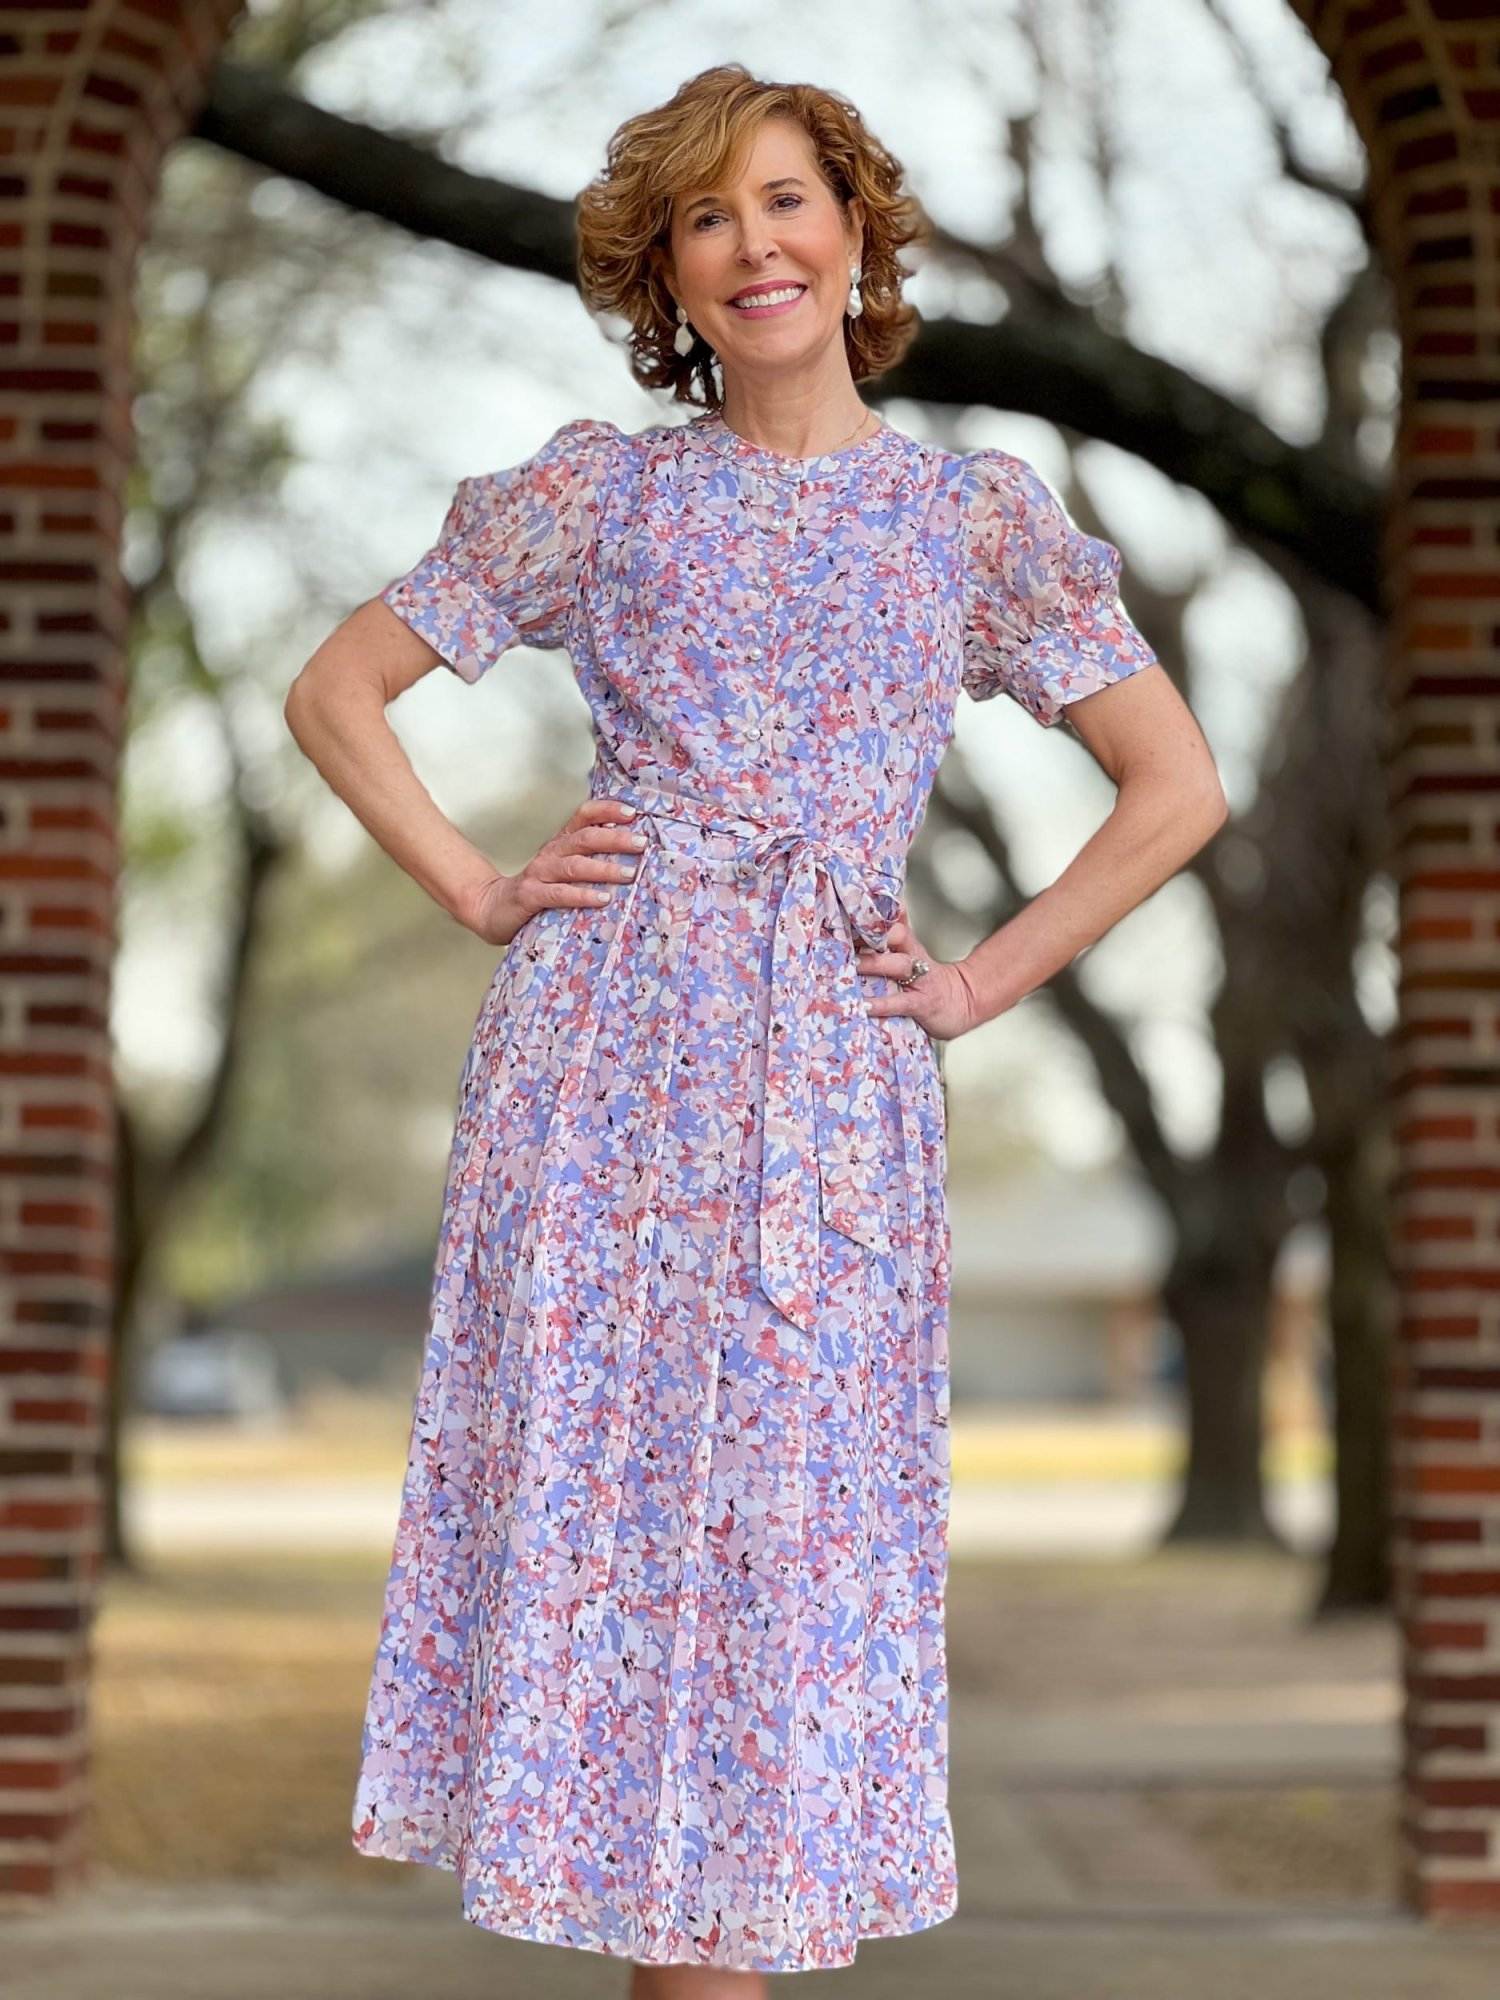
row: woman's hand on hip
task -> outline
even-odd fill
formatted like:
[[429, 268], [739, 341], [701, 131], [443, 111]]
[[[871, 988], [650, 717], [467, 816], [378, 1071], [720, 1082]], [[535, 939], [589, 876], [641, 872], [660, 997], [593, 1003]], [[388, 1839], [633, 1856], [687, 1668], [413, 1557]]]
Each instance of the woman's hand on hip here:
[[925, 961], [930, 968], [910, 985], [870, 997], [869, 1009], [876, 1017], [909, 1016], [916, 1019], [929, 1034], [938, 1039], [951, 1039], [980, 1024], [973, 993], [958, 965], [937, 960], [923, 949], [910, 925], [903, 902], [897, 922], [889, 930], [884, 951], [860, 951], [855, 961], [860, 974], [899, 980], [910, 974], [916, 961]]
[[636, 871], [637, 857], [647, 838], [633, 827], [634, 814], [616, 799], [603, 797], [585, 800], [564, 825], [516, 875], [497, 875], [478, 896], [468, 927], [491, 944], [508, 945], [529, 918], [545, 908], [596, 907], [609, 902], [615, 885], [631, 881]]

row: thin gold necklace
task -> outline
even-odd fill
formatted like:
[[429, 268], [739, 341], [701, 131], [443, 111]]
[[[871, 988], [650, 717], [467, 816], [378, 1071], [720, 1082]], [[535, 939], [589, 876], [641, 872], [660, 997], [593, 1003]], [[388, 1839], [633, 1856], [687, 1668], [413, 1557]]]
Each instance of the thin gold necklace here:
[[859, 422], [851, 433], [837, 445], [830, 449], [834, 451], [841, 449], [851, 441], [869, 418], [876, 413], [866, 407]]
[[[867, 407], [852, 432], [825, 452], [814, 453], [809, 456], [818, 457], [827, 456], [841, 449], [852, 441], [868, 419], [877, 414]], [[721, 408], [719, 412], [720, 421], [724, 423], [726, 428], [733, 430], [724, 417]], [[786, 456], [782, 454], [772, 453], [771, 456]], [[735, 431], [734, 435], [743, 437], [741, 433]], [[744, 439], [748, 444], [753, 440]], [[755, 447], [763, 450], [768, 448], [762, 447]]]

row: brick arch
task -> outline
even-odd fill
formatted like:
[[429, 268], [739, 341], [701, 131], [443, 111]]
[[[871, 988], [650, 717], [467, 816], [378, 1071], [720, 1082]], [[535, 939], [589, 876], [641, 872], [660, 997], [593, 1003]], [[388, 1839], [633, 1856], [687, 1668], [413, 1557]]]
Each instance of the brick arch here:
[[[114, 802], [124, 674], [125, 594], [117, 559], [122, 486], [129, 466], [129, 340], [134, 264], [165, 149], [189, 127], [241, 0], [45, 0], [0, 12], [0, 556], [0, 724], [9, 746], [0, 791], [0, 936], [5, 1060], [0, 1219], [0, 1903], [54, 1894], [86, 1865], [88, 1629], [98, 1575], [99, 1473], [110, 1309], [113, 1139], [107, 1021], [116, 853]], [[1402, 1894], [1424, 1915], [1500, 1911], [1500, 1105], [1500, 669], [1500, 469], [1497, 465], [1500, 37], [1492, 0], [1379, 1], [1357, 10], [1292, 0], [1329, 57], [1371, 155], [1375, 225], [1397, 294], [1406, 360], [1396, 506], [1389, 522], [1393, 695], [1402, 727], [1391, 779], [1403, 916], [1396, 1258], [1403, 1305], [1396, 1373], [1396, 1561], [1406, 1683]]]
[[1396, 302], [1403, 357], [1400, 422], [1385, 541], [1394, 748], [1388, 772], [1393, 854], [1400, 899], [1400, 1004], [1392, 1075], [1397, 1148], [1391, 1218], [1399, 1313], [1393, 1373], [1393, 1565], [1404, 1684], [1400, 1897], [1420, 1914], [1436, 1918], [1500, 1914], [1500, 949], [1500, 279], [1500, 20], [1493, 0], [1383, 0], [1357, 7], [1293, 0], [1327, 57], [1369, 154], [1371, 221]]
[[0, 1106], [0, 1903], [49, 1897], [86, 1870], [89, 1631], [100, 1567], [99, 1500], [111, 1302], [114, 1146], [108, 1017], [117, 857], [115, 804], [124, 686], [127, 593], [118, 567], [123, 488], [130, 466], [130, 337], [136, 260], [166, 149], [194, 120], [216, 55], [240, 11], [240, 0], [46, 0], [0, 11], [0, 722], [0, 1036], [7, 1083]]

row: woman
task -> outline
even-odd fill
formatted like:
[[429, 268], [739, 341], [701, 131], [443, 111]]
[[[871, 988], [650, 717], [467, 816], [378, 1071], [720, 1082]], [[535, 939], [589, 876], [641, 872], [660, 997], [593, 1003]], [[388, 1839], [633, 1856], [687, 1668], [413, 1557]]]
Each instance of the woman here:
[[[1224, 800], [1202, 736], [1118, 600], [1118, 551], [1077, 531], [1027, 464], [997, 449], [954, 455], [885, 425], [855, 386], [900, 358], [914, 330], [896, 254], [921, 226], [895, 162], [834, 93], [765, 83], [728, 64], [621, 127], [580, 206], [580, 269], [588, 303], [626, 317], [636, 378], [703, 410], [632, 434], [587, 417], [565, 424], [523, 464], [461, 481], [435, 547], [342, 625], [304, 668], [286, 708], [299, 743], [388, 852], [460, 921], [505, 952], [482, 1009], [464, 1072], [411, 1453], [365, 1728], [353, 1839], [360, 1852], [454, 1869], [468, 1919], [499, 1932], [631, 1958], [636, 1996], [764, 1993], [764, 1974], [850, 1964], [858, 1939], [915, 1932], [953, 1914], [958, 1890], [946, 1785], [947, 1229], [938, 1044], [1003, 1014], [1165, 881], [1221, 823]], [[1005, 690], [1047, 725], [1064, 713], [1120, 787], [1111, 818], [1052, 887], [957, 963], [924, 952], [902, 904], [904, 867], [963, 688], [980, 700]], [[596, 735], [589, 799], [515, 876], [500, 875], [435, 809], [383, 721], [383, 705], [440, 662], [472, 682], [516, 642], [569, 649]]]

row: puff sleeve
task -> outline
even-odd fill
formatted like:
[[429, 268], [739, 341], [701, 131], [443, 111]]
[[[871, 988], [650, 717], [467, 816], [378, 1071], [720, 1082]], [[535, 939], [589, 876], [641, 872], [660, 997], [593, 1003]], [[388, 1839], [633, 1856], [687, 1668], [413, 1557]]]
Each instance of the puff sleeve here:
[[1067, 704], [1157, 662], [1157, 656], [1129, 618], [1119, 596], [1120, 552], [1112, 543], [1079, 531], [1031, 464], [999, 450], [987, 449], [968, 454], [964, 486], [965, 555], [962, 689], [981, 701], [1005, 691], [1046, 727], [1058, 722]]
[[596, 532], [609, 470], [624, 434], [612, 423], [585, 417], [561, 425], [535, 454], [513, 466], [460, 480], [435, 543], [408, 572], [390, 581], [377, 595], [440, 654], [445, 665], [466, 682], [476, 682], [503, 652], [520, 642], [545, 649], [567, 646], [581, 578]]

